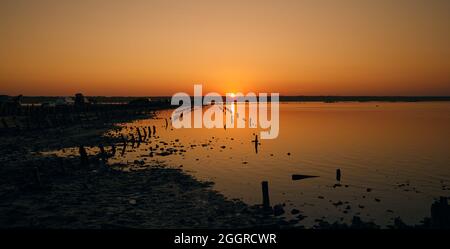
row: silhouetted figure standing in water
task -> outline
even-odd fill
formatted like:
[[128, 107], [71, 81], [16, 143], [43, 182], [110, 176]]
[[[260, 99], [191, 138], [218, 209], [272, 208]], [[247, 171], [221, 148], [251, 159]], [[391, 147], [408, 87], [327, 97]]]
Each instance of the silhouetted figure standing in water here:
[[165, 119], [165, 129], [169, 128], [168, 127], [168, 121], [166, 117]]
[[156, 127], [157, 126], [153, 125], [153, 136], [156, 136]]

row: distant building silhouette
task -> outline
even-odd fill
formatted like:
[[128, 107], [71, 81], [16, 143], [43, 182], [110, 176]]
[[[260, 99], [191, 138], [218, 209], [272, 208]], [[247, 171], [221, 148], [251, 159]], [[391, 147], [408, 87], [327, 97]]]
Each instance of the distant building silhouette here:
[[80, 93], [76, 93], [78, 94], [75, 94], [75, 106], [80, 107], [82, 107], [88, 104], [89, 104], [89, 100], [85, 97], [84, 96], [84, 95]]

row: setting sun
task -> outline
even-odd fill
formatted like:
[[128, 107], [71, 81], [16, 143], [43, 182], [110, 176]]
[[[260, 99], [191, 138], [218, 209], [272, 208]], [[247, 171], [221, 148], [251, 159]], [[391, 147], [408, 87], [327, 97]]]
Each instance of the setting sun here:
[[[51, 244], [64, 245], [76, 240], [80, 244], [92, 244], [79, 239], [90, 232], [103, 244], [108, 241], [182, 248], [262, 247], [285, 248], [289, 241], [297, 247], [329, 241], [333, 248], [354, 244], [361, 247], [376, 240], [381, 249], [398, 237], [402, 246], [413, 238], [422, 238], [422, 230], [437, 236], [425, 242], [443, 241], [441, 230], [450, 229], [450, 128], [450, 0], [165, 0], [0, 0], [0, 228], [6, 237], [13, 233], [11, 244], [33, 235], [31, 241], [40, 243], [46, 236]], [[376, 229], [414, 230], [413, 235], [394, 232], [385, 243], [377, 231], [362, 243], [353, 243], [354, 239]], [[40, 230], [64, 229], [67, 239]]]

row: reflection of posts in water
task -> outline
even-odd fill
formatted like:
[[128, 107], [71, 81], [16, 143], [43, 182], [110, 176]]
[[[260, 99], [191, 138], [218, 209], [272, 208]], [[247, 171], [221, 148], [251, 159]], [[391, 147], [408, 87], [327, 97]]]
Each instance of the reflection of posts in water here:
[[258, 139], [258, 135], [255, 135], [255, 141], [254, 139], [255, 147], [255, 151], [257, 155], [258, 152], [258, 147], [259, 143]]
[[341, 180], [341, 171], [342, 170], [338, 169], [336, 171], [336, 180], [339, 181]]
[[153, 136], [156, 136], [156, 127], [157, 126], [153, 125]]
[[267, 181], [263, 181], [262, 183], [262, 187], [263, 203], [263, 209], [267, 211], [268, 210], [270, 210], [270, 205], [269, 194], [268, 183]]

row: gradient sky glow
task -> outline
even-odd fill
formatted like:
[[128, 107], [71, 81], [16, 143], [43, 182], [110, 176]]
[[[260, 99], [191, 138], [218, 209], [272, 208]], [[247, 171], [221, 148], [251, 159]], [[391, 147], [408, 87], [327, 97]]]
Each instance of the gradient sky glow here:
[[78, 91], [88, 95], [170, 95], [179, 91], [192, 92], [194, 83], [204, 83], [204, 91], [231, 92], [279, 92], [283, 95], [450, 95], [450, 1], [442, 0], [377, 0], [335, 0], [287, 1], [243, 0], [239, 1], [195, 0], [134, 0], [128, 1], [108, 0], [66, 0], [1, 0], [0, 8], [0, 94], [49, 95], [72, 95]]

